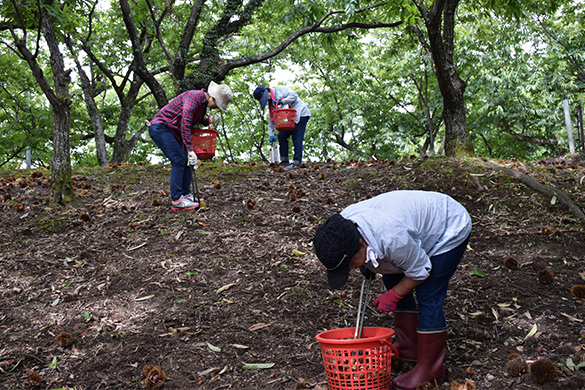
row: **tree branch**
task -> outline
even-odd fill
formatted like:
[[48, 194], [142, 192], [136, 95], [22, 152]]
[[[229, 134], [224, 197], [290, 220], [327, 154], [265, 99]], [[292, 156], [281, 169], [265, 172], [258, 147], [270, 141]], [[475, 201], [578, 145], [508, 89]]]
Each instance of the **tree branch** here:
[[501, 120], [501, 125], [498, 126], [500, 129], [509, 134], [520, 141], [533, 143], [541, 145], [557, 146], [558, 142], [554, 139], [549, 139], [549, 140], [526, 136], [522, 134], [516, 132], [511, 129], [511, 127], [505, 118]]
[[[329, 34], [353, 28], [365, 29], [390, 28], [399, 26], [404, 23], [401, 21], [390, 23], [365, 23], [355, 22], [329, 27], [322, 27], [322, 25], [330, 16], [341, 13], [345, 13], [345, 11], [337, 10], [330, 10], [318, 21], [312, 25], [304, 27], [292, 33], [279, 45], [273, 49], [262, 54], [241, 59], [227, 61], [220, 65], [220, 74], [223, 78], [230, 70], [252, 64], [261, 62], [277, 55], [283, 51], [297, 39], [304, 35], [315, 32]], [[375, 5], [354, 11], [360, 13], [385, 4], [386, 3], [380, 3]]]
[[526, 174], [500, 166], [491, 162], [484, 158], [482, 160], [495, 169], [503, 172], [518, 179], [531, 188], [543, 194], [551, 197], [556, 196], [560, 203], [568, 207], [575, 217], [581, 219], [585, 219], [585, 213], [578, 205], [574, 203], [566, 193], [561, 190], [542, 184]]

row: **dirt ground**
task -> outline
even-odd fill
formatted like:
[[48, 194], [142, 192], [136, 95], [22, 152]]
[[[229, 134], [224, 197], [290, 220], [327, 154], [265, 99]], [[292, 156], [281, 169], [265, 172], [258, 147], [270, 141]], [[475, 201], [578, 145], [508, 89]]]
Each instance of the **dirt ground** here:
[[[68, 207], [48, 205], [50, 171], [2, 171], [0, 191], [0, 389], [145, 389], [145, 365], [158, 365], [162, 373], [150, 375], [151, 385], [166, 389], [327, 389], [325, 372], [316, 335], [328, 329], [354, 327], [361, 280], [359, 272], [354, 272], [343, 290], [329, 291], [325, 274], [311, 247], [313, 235], [324, 219], [352, 203], [392, 190], [413, 189], [440, 191], [450, 195], [467, 207], [475, 224], [469, 248], [451, 284], [445, 305], [448, 326], [447, 378], [429, 388], [451, 389], [467, 381], [478, 389], [585, 389], [585, 303], [571, 293], [584, 294], [576, 285], [585, 285], [585, 225], [559, 199], [538, 193], [512, 177], [493, 169], [480, 159], [465, 160], [404, 158], [398, 161], [358, 162], [307, 164], [290, 174], [264, 163], [239, 163], [203, 162], [197, 171], [198, 187], [207, 205], [198, 211], [171, 211], [168, 194], [169, 165], [127, 165], [74, 171], [74, 181], [78, 202]], [[494, 161], [566, 192], [574, 202], [584, 207], [585, 165], [561, 160], [529, 164], [512, 161]], [[512, 375], [507, 361], [513, 352], [528, 364], [551, 361], [555, 365], [547, 378], [538, 372]], [[393, 317], [368, 308], [364, 325], [393, 328]], [[384, 292], [380, 277], [373, 284], [373, 296]]]

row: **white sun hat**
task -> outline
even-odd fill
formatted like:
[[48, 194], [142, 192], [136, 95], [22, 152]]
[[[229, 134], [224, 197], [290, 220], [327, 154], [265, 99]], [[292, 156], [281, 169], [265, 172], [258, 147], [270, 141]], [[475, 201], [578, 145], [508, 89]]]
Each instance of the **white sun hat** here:
[[227, 105], [231, 102], [233, 98], [233, 94], [230, 88], [225, 84], [218, 84], [213, 81], [211, 81], [208, 87], [208, 94], [213, 97], [219, 109], [220, 109], [224, 112], [227, 112]]

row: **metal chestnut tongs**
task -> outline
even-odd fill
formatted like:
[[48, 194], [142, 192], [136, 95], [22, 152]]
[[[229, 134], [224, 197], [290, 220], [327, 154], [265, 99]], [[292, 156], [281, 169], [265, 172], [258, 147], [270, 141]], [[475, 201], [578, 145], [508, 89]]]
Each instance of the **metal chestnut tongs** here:
[[[368, 299], [372, 282], [374, 278], [368, 278], [363, 274], [362, 282], [361, 286], [360, 299], [358, 307], [358, 315], [357, 315], [354, 339], [358, 339], [361, 338], [363, 323], [367, 306]], [[366, 279], [368, 279], [367, 290], [366, 288], [365, 300], [364, 297], [364, 290], [366, 283]]]

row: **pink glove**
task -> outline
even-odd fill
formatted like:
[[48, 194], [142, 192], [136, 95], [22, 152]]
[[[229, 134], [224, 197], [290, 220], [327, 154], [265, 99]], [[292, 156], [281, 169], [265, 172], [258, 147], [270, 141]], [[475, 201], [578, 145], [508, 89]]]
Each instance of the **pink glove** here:
[[396, 310], [397, 304], [400, 300], [404, 298], [403, 296], [399, 296], [394, 290], [393, 288], [387, 292], [381, 295], [375, 300], [374, 299], [373, 305], [376, 306], [378, 311], [388, 312], [392, 312]]

